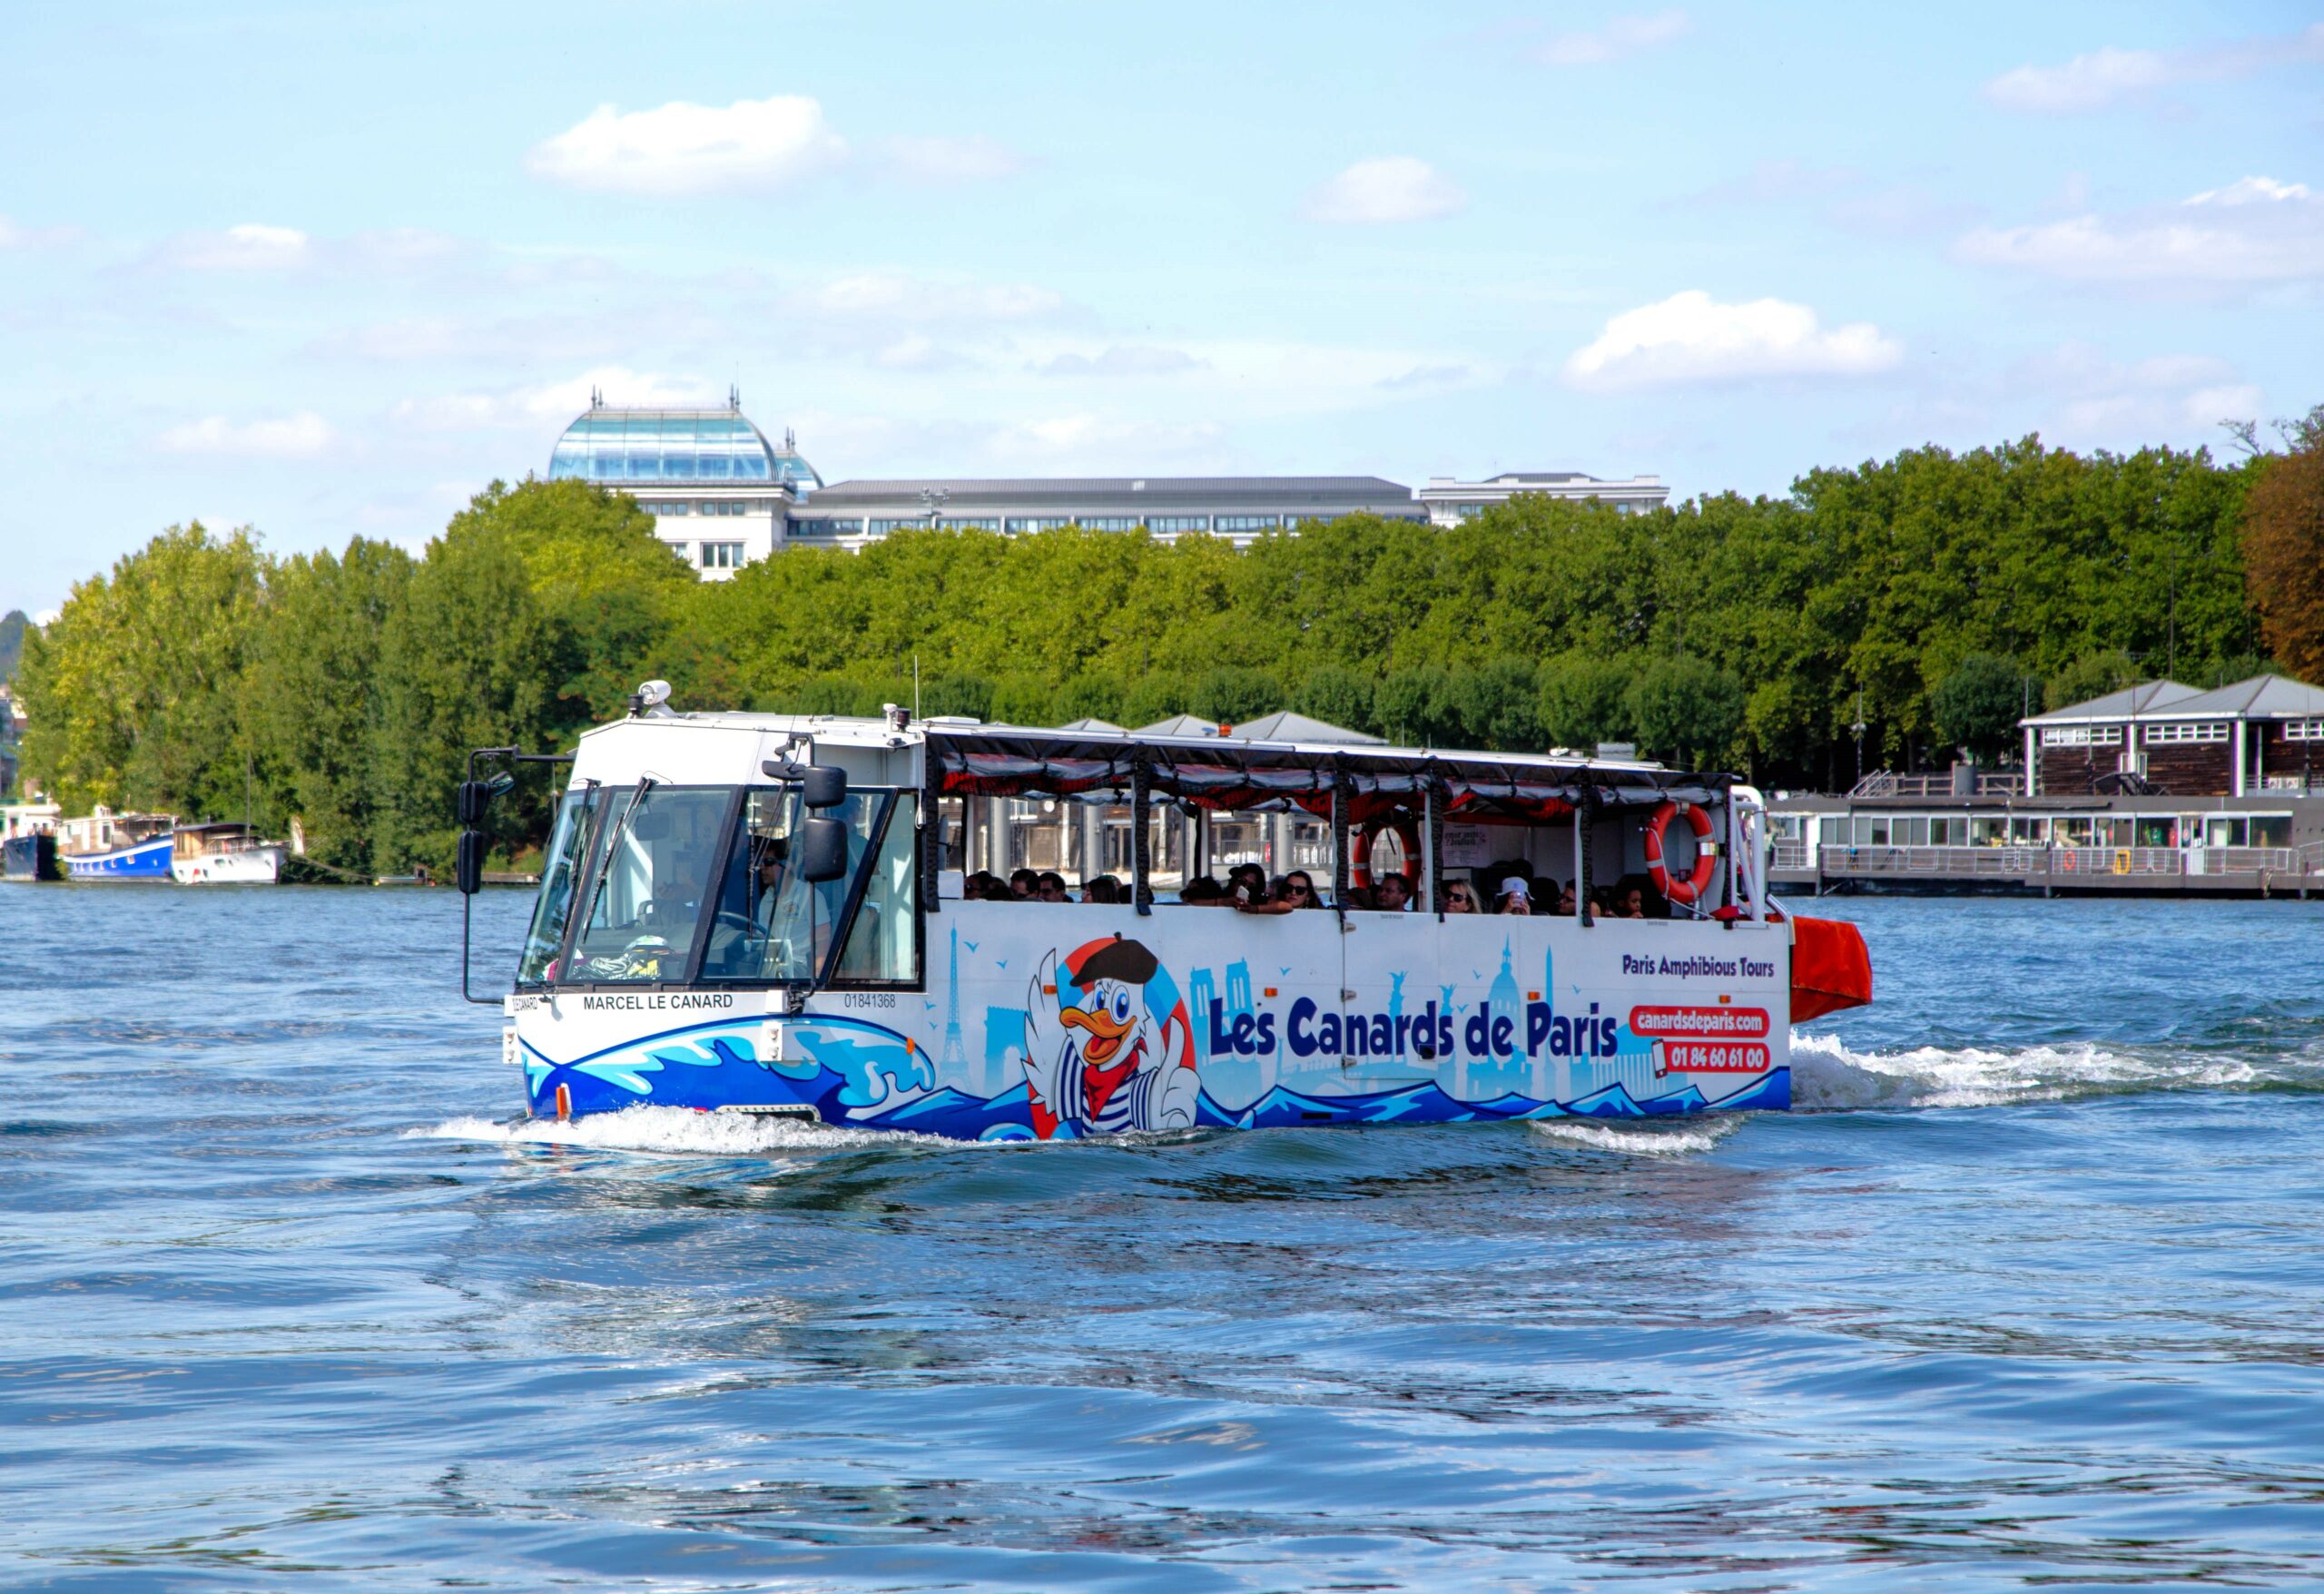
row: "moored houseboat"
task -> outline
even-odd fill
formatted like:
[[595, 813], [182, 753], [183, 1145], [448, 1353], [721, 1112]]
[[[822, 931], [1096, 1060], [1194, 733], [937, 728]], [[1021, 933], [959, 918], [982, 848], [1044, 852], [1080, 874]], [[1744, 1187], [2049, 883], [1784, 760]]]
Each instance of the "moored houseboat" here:
[[68, 876], [74, 880], [145, 881], [171, 881], [176, 821], [173, 815], [115, 812], [100, 803], [89, 816], [62, 821], [58, 829], [60, 855]]
[[[655, 1104], [977, 1139], [1068, 1137], [1130, 1130], [1651, 1116], [1788, 1106], [1792, 1022], [1870, 999], [1869, 963], [1852, 926], [1787, 917], [1768, 900], [1758, 793], [1736, 779], [1630, 762], [911, 720], [900, 711], [882, 720], [646, 712], [584, 734], [561, 799], [507, 1017], [504, 1048], [533, 1114], [566, 1117]], [[995, 900], [964, 889], [976, 852], [1019, 805], [1082, 810], [1124, 841], [1122, 900]], [[1194, 889], [1212, 867], [1214, 824], [1292, 812], [1324, 831], [1315, 889], [1240, 905]], [[1509, 870], [1580, 885], [1576, 914], [1458, 911]], [[1617, 919], [1590, 910], [1592, 881], [1651, 878], [1659, 916]], [[1454, 830], [1489, 835], [1498, 871], [1445, 861]], [[480, 881], [484, 840], [462, 843], [462, 889]], [[1158, 894], [1156, 860], [1177, 858], [1181, 900]], [[1417, 897], [1414, 911], [1386, 908], [1392, 871]], [[479, 820], [488, 787], [470, 782], [462, 814]]]
[[0, 881], [37, 881], [62, 879], [55, 831], [63, 816], [59, 806], [52, 802], [36, 802], [0, 804]]
[[262, 840], [249, 824], [234, 822], [214, 822], [210, 823], [177, 826], [172, 866], [172, 878], [180, 884], [228, 883], [270, 884], [278, 882], [287, 852], [284, 843]]

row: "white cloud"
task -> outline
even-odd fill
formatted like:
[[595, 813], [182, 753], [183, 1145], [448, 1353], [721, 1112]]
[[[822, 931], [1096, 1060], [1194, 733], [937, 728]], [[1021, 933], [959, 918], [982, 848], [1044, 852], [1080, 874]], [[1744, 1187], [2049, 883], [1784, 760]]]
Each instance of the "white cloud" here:
[[829, 168], [844, 157], [845, 143], [826, 128], [820, 102], [806, 96], [777, 95], [756, 101], [739, 101], [724, 108], [674, 102], [657, 108], [624, 113], [612, 104], [601, 105], [581, 123], [536, 146], [527, 158], [527, 169], [537, 176], [588, 190], [653, 195], [761, 190], [777, 187]]
[[881, 142], [875, 149], [881, 164], [895, 175], [911, 182], [941, 184], [994, 180], [1015, 175], [1024, 171], [1027, 162], [1014, 151], [988, 136], [973, 135], [962, 137], [891, 137]]
[[2071, 114], [2152, 101], [2164, 89], [2190, 83], [2237, 79], [2287, 63], [2324, 61], [2324, 23], [2296, 32], [2176, 51], [2102, 47], [2054, 66], [2022, 65], [1987, 81], [1981, 93], [1989, 103], [2004, 109], [2033, 113]]
[[983, 284], [890, 271], [867, 271], [832, 280], [793, 295], [796, 307], [819, 315], [892, 319], [899, 321], [1021, 321], [1050, 315], [1061, 308], [1063, 300], [1053, 291], [1027, 284]]
[[708, 407], [723, 400], [724, 395], [692, 379], [674, 379], [613, 365], [596, 368], [572, 378], [546, 383], [406, 399], [395, 406], [392, 416], [399, 424], [419, 431], [457, 431], [478, 428], [516, 428], [532, 430], [564, 425], [588, 408], [593, 393], [601, 394], [608, 407]]
[[1408, 155], [1359, 160], [1317, 188], [1307, 199], [1303, 212], [1308, 219], [1324, 222], [1359, 224], [1393, 223], [1439, 218], [1459, 212], [1466, 203], [1466, 194], [1426, 162]]
[[2261, 175], [2243, 177], [2220, 189], [2205, 191], [2191, 196], [2185, 202], [2190, 205], [2213, 204], [2228, 206], [2308, 200], [2314, 197], [2310, 190], [2299, 182], [2284, 182]]
[[2135, 448], [2158, 438], [2207, 438], [2223, 420], [2252, 418], [2262, 413], [2262, 395], [2256, 386], [2241, 380], [2230, 362], [2209, 355], [2165, 355], [2127, 363], [2114, 361], [2089, 344], [2069, 344], [2018, 364], [2008, 373], [2011, 390], [2047, 394], [2052, 408], [2041, 428], [2062, 443]]
[[2154, 207], [2113, 217], [2088, 214], [2042, 224], [1973, 230], [1955, 248], [1958, 257], [1972, 263], [2017, 269], [2067, 280], [2244, 286], [2324, 278], [2324, 202], [2301, 184], [2255, 176], [2191, 196], [2176, 206]]
[[0, 251], [57, 246], [77, 241], [82, 236], [81, 229], [70, 226], [25, 227], [5, 215], [0, 215]]
[[1673, 42], [1689, 31], [1690, 21], [1682, 10], [1667, 10], [1650, 15], [1617, 16], [1598, 30], [1571, 32], [1555, 35], [1544, 43], [1537, 53], [1539, 60], [1551, 65], [1572, 66], [1602, 64]]
[[2066, 113], [2099, 109], [2124, 97], [2141, 94], [2181, 80], [2183, 74], [2163, 53], [2143, 50], [2123, 50], [2107, 46], [2054, 67], [2020, 66], [1990, 80], [1981, 92], [1988, 102], [2006, 109], [2047, 113]]
[[165, 263], [190, 270], [235, 271], [264, 271], [295, 270], [308, 265], [313, 258], [311, 241], [307, 233], [293, 228], [257, 223], [243, 223], [218, 231], [194, 231], [179, 234], [162, 246], [161, 258]]
[[310, 411], [281, 418], [261, 419], [237, 424], [218, 414], [171, 428], [160, 438], [161, 446], [170, 452], [210, 454], [261, 458], [310, 458], [320, 453], [334, 441], [335, 432], [322, 418]]
[[1073, 349], [1059, 353], [1035, 367], [1043, 375], [1067, 377], [1108, 377], [1169, 375], [1201, 369], [1205, 362], [1181, 349], [1150, 345], [1115, 344], [1092, 356]]
[[223, 272], [284, 273], [320, 271], [392, 276], [411, 275], [472, 257], [474, 247], [448, 234], [416, 228], [379, 230], [335, 238], [316, 238], [294, 227], [245, 222], [219, 231], [191, 231], [169, 237], [149, 258], [157, 264], [179, 270]]
[[1730, 304], [1717, 303], [1703, 290], [1687, 290], [1613, 317], [1598, 338], [1571, 355], [1564, 366], [1567, 378], [1576, 387], [1607, 389], [1714, 382], [1786, 376], [1860, 376], [1893, 369], [1902, 359], [1901, 344], [1869, 323], [1856, 322], [1824, 330], [1811, 308], [1771, 299]]

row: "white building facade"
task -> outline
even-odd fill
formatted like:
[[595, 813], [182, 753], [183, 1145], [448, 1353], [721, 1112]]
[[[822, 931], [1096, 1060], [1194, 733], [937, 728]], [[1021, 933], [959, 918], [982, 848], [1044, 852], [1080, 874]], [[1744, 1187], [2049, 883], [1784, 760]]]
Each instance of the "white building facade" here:
[[1643, 512], [1665, 503], [1669, 490], [1650, 475], [1613, 482], [1577, 473], [1514, 473], [1475, 483], [1437, 477], [1420, 491], [1373, 476], [1069, 478], [904, 478], [824, 483], [786, 432], [778, 448], [742, 412], [738, 394], [714, 408], [619, 408], [598, 398], [559, 438], [550, 461], [549, 478], [585, 480], [629, 494], [655, 519], [655, 532], [706, 579], [722, 579], [789, 545], [856, 550], [905, 526], [987, 530], [1013, 536], [1075, 525], [1094, 531], [1142, 531], [1162, 542], [1189, 534], [1216, 536], [1242, 547], [1265, 536], [1357, 513], [1451, 527], [1520, 494], [1608, 504], [1623, 513]]
[[1451, 477], [1433, 477], [1415, 496], [1425, 507], [1432, 525], [1454, 526], [1521, 494], [1565, 501], [1604, 504], [1624, 514], [1644, 513], [1665, 505], [1670, 490], [1655, 476], [1646, 475], [1618, 481], [1598, 478], [1576, 472], [1521, 472], [1502, 474], [1482, 481], [1464, 481]]
[[552, 454], [549, 478], [586, 480], [629, 494], [656, 520], [656, 536], [677, 550], [706, 579], [727, 579], [743, 565], [765, 557], [784, 544], [788, 520], [803, 492], [821, 485], [820, 477], [799, 454], [789, 433], [778, 448], [741, 412], [738, 393], [722, 408], [615, 408], [596, 401], [566, 430]]

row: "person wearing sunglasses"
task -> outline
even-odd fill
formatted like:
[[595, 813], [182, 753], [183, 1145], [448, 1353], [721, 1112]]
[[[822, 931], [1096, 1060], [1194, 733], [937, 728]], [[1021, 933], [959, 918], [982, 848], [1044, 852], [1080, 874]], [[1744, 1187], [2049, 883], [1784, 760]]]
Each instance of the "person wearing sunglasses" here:
[[1448, 882], [1443, 892], [1443, 910], [1448, 914], [1476, 914], [1479, 910], [1478, 900], [1474, 887], [1467, 881]]

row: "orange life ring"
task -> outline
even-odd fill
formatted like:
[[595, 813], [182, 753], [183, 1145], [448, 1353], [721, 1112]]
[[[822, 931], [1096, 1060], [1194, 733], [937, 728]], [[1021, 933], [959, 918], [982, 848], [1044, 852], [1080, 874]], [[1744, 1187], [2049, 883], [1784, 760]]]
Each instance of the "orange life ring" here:
[[1374, 883], [1373, 859], [1383, 837], [1392, 837], [1396, 850], [1402, 853], [1401, 868], [1393, 871], [1404, 873], [1417, 890], [1421, 848], [1418, 827], [1411, 822], [1381, 821], [1366, 827], [1358, 838], [1361, 846], [1351, 847], [1350, 885], [1366, 889]]
[[[1644, 835], [1645, 862], [1655, 888], [1669, 901], [1683, 905], [1697, 902], [1710, 885], [1716, 867], [1717, 850], [1710, 816], [1701, 806], [1665, 800], [1656, 810]], [[1673, 881], [1664, 862], [1664, 843], [1670, 820], [1677, 814], [1685, 816], [1697, 841], [1697, 858], [1689, 877]]]

